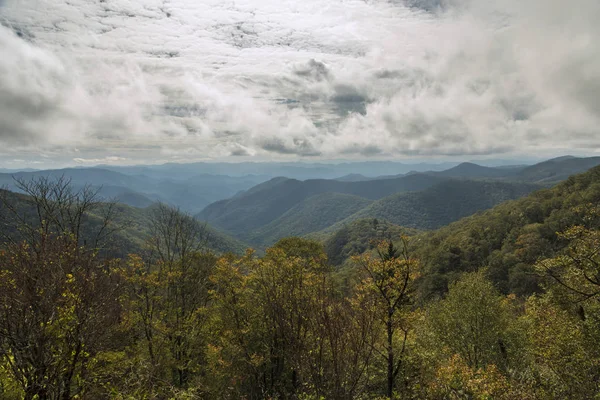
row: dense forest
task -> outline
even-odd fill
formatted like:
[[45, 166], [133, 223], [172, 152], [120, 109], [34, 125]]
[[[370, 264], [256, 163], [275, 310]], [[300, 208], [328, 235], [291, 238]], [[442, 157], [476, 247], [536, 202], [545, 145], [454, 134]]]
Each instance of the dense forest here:
[[[597, 398], [600, 394], [600, 208], [600, 166], [552, 187], [499, 205], [433, 231], [419, 231], [371, 217], [353, 219], [334, 232], [315, 233], [311, 238], [282, 238], [264, 251], [235, 254], [242, 244], [173, 207], [160, 203], [142, 211], [98, 200], [98, 190], [87, 186], [76, 189], [68, 179], [36, 177], [15, 182], [22, 194], [1, 191], [0, 310], [0, 398], [5, 399], [411, 399], [532, 399]], [[237, 201], [248, 205], [246, 219], [237, 219], [251, 232], [258, 219], [267, 226], [262, 232], [270, 241], [277, 235], [273, 220], [309, 221], [314, 231], [347, 215], [329, 211], [310, 219], [310, 209], [299, 204], [308, 198], [314, 205], [327, 199], [352, 211], [364, 207], [387, 210], [379, 200], [419, 177], [408, 175], [411, 179], [395, 178], [381, 186], [370, 181], [339, 183], [342, 195], [323, 194], [318, 181], [306, 183], [290, 180], [263, 183], [269, 190], [283, 183], [290, 186], [290, 195], [282, 198], [292, 211], [278, 209], [276, 217], [263, 221], [269, 206], [257, 210], [247, 199], [253, 195], [252, 189], [206, 211], [226, 218], [227, 225], [237, 220], [226, 211]], [[431, 173], [422, 189], [432, 188], [434, 195], [400, 194], [398, 200], [415, 203], [424, 215], [428, 203], [445, 200], [436, 187], [442, 178]], [[483, 183], [480, 202], [490, 205], [506, 188], [505, 183]], [[293, 193], [301, 184], [317, 188], [299, 200]], [[356, 198], [356, 188], [367, 188], [368, 200]], [[311, 230], [298, 222], [293, 223], [299, 235]], [[530, 192], [534, 189], [524, 184], [509, 189]], [[471, 182], [456, 187], [477, 192]], [[397, 215], [392, 207], [384, 215]]]

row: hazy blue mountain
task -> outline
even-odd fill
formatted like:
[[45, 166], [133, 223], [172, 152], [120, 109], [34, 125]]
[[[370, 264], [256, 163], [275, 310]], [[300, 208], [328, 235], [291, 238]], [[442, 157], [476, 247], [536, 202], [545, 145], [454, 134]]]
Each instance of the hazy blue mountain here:
[[561, 181], [574, 174], [581, 173], [586, 171], [596, 166], [600, 165], [600, 157], [579, 158], [571, 156], [564, 156], [536, 164], [522, 169], [516, 176], [516, 178], [522, 180], [530, 182], [549, 183], [555, 183]]
[[524, 168], [520, 167], [509, 167], [499, 168], [487, 167], [472, 163], [466, 162], [444, 171], [434, 172], [431, 173], [440, 176], [455, 178], [497, 178], [514, 176], [514, 175]]
[[7, 173], [26, 172], [30, 172], [39, 171], [36, 169], [30, 168], [16, 169], [4, 168], [0, 168], [0, 173]]
[[270, 162], [210, 163], [205, 162], [182, 164], [175, 164], [171, 163], [159, 165], [125, 166], [98, 166], [98, 168], [106, 169], [131, 175], [141, 174], [158, 178], [172, 178], [176, 176], [180, 179], [184, 180], [198, 174], [219, 175], [227, 175], [233, 177], [241, 177], [247, 175], [254, 175], [261, 176], [266, 180], [273, 177], [282, 176], [301, 180], [312, 179], [332, 179], [351, 174], [359, 174], [370, 177], [386, 176], [404, 174], [410, 171], [442, 171], [458, 164], [454, 162], [424, 163], [404, 163], [392, 161], [364, 161], [366, 162], [317, 163], [295, 162]]
[[374, 179], [365, 176], [361, 174], [351, 173], [338, 178], [335, 178], [335, 180], [345, 182], [351, 182], [364, 181]]
[[228, 198], [265, 180], [264, 176], [247, 175], [239, 177], [222, 176], [203, 174], [197, 172], [190, 176], [183, 176], [173, 173], [172, 177], [165, 177], [160, 174], [154, 175], [136, 167], [132, 167], [128, 174], [106, 169], [96, 168], [74, 168], [28, 172], [18, 172], [10, 174], [0, 174], [0, 187], [5, 187], [11, 190], [16, 190], [14, 178], [28, 180], [37, 177], [44, 176], [54, 178], [64, 176], [70, 178], [73, 186], [79, 188], [87, 184], [100, 190], [99, 195], [107, 199], [116, 199], [128, 205], [143, 207], [157, 201], [161, 201], [179, 207], [183, 210], [194, 213], [200, 211], [207, 205], [220, 199]]
[[[600, 164], [600, 157], [582, 158], [564, 156], [526, 167], [513, 166], [489, 167], [472, 163], [407, 164], [390, 161], [343, 163], [277, 163], [265, 162], [168, 164], [158, 165], [86, 167], [39, 171], [24, 171], [0, 174], [0, 186], [15, 190], [13, 176], [27, 180], [33, 177], [46, 176], [56, 177], [64, 175], [70, 178], [76, 189], [87, 184], [100, 190], [99, 195], [133, 206], [145, 207], [159, 200], [192, 213], [197, 213], [207, 208], [202, 217], [213, 219], [225, 229], [247, 231], [268, 224], [305, 199], [314, 195], [327, 192], [350, 194], [374, 200], [399, 192], [425, 189], [443, 179], [455, 178], [468, 179], [487, 179], [538, 183], [549, 185]], [[274, 174], [288, 177], [272, 180]], [[423, 177], [422, 170], [426, 170], [427, 178]], [[244, 212], [256, 214], [249, 217]], [[334, 179], [320, 179], [327, 176]], [[269, 187], [272, 192], [265, 192]]]
[[489, 167], [479, 165], [474, 163], [466, 162], [444, 171], [429, 171], [430, 174], [440, 176], [455, 178], [474, 178], [495, 179], [507, 181], [516, 181], [545, 184], [547, 185], [559, 182], [574, 174], [584, 172], [600, 164], [600, 157], [595, 157], [579, 158], [571, 156], [562, 156], [532, 165], [526, 166], [521, 166], [515, 165], [511, 166]]

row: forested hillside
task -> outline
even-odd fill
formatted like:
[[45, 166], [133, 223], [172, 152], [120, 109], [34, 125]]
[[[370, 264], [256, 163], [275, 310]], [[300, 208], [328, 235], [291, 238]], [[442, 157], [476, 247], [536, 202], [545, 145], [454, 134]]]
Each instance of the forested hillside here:
[[333, 225], [337, 222], [357, 212], [373, 202], [368, 199], [352, 195], [337, 193], [323, 193], [308, 198], [290, 209], [272, 222], [253, 231], [247, 236], [250, 243], [269, 246], [282, 238], [292, 236], [303, 236], [309, 233], [319, 231]]
[[517, 178], [528, 182], [551, 183], [555, 183], [565, 179], [574, 174], [580, 173], [597, 166], [600, 165], [600, 157], [594, 157], [582, 158], [567, 156], [557, 158], [545, 161], [525, 168], [517, 173]]
[[431, 233], [424, 234], [415, 238], [415, 249], [428, 273], [427, 279], [433, 290], [445, 287], [447, 281], [457, 274], [478, 269], [486, 265], [489, 277], [502, 292], [527, 295], [539, 290], [540, 279], [533, 274], [533, 265], [540, 259], [553, 256], [562, 250], [568, 242], [559, 233], [574, 225], [581, 225], [591, 228], [597, 229], [596, 209], [600, 201], [600, 168], [597, 167], [586, 173], [573, 176], [553, 188], [536, 192], [529, 196], [519, 200], [507, 202], [487, 211], [463, 219]]
[[[91, 233], [100, 230], [103, 225], [105, 217], [110, 215], [111, 227], [106, 227], [102, 235], [107, 236], [102, 247], [104, 251], [116, 256], [123, 257], [130, 253], [138, 253], [142, 250], [151, 231], [153, 219], [160, 210], [165, 207], [170, 208], [162, 204], [154, 204], [147, 208], [137, 208], [118, 203], [108, 203], [101, 200], [96, 189], [88, 188], [87, 196], [94, 195], [94, 208], [89, 210], [82, 219], [80, 225], [82, 235], [89, 241], [96, 241]], [[21, 224], [34, 225], [39, 224], [35, 200], [29, 196], [0, 189], [0, 198], [2, 202], [0, 233], [0, 237], [22, 238]], [[232, 252], [238, 254], [242, 254], [248, 246], [242, 242], [229, 236], [221, 231], [199, 221], [195, 221], [190, 215], [189, 219], [203, 232], [203, 247], [218, 254]], [[45, 180], [46, 184], [56, 184], [61, 185], [65, 188], [70, 187], [68, 181], [62, 177], [55, 180]]]
[[278, 178], [262, 184], [228, 200], [223, 200], [210, 205], [196, 216], [201, 220], [206, 221], [231, 233], [242, 236], [277, 219], [290, 209], [308, 198], [321, 193], [331, 192], [354, 195], [368, 199], [378, 199], [398, 192], [423, 190], [440, 182], [445, 179], [427, 175], [415, 174], [406, 177], [368, 181], [350, 182], [342, 182], [334, 180], [311, 180], [301, 181], [293, 179]]
[[[249, 250], [243, 255], [217, 253], [206, 228], [189, 216], [163, 204], [143, 209], [96, 201], [94, 189], [73, 189], [65, 178], [33, 180], [24, 189], [28, 196], [2, 191], [0, 263], [0, 393], [1, 399], [148, 399], [279, 398], [328, 399], [533, 399], [596, 398], [600, 392], [600, 305], [600, 255], [600, 170], [599, 166], [551, 188], [540, 190], [521, 199], [507, 202], [434, 231], [418, 232], [374, 218], [355, 220], [333, 234], [315, 233], [325, 244], [302, 238], [283, 238], [261, 255]], [[319, 194], [306, 203], [337, 201], [346, 207], [376, 204], [351, 195]], [[307, 212], [300, 207], [289, 218]]]
[[[334, 180], [312, 179], [303, 181], [279, 177], [257, 185], [230, 198], [212, 203], [195, 217], [224, 230], [231, 235], [260, 248], [266, 247], [283, 237], [312, 234], [321, 230], [329, 234], [358, 219], [377, 218], [398, 225], [418, 229], [435, 229], [508, 200], [516, 199], [543, 187], [548, 187], [576, 172], [584, 171], [600, 162], [600, 158], [561, 157], [530, 166], [485, 167], [472, 163], [463, 163], [455, 167], [442, 171], [373, 178], [351, 175]], [[315, 197], [325, 193], [333, 193], [364, 198], [362, 203], [345, 196]], [[376, 200], [371, 203], [365, 203], [369, 200]]]
[[325, 252], [331, 265], [338, 268], [345, 262], [349, 261], [350, 257], [362, 254], [366, 251], [374, 248], [377, 242], [384, 240], [395, 240], [404, 235], [414, 235], [419, 231], [395, 225], [383, 220], [367, 218], [355, 220], [347, 224], [332, 234], [325, 231], [317, 232], [307, 237], [323, 242]]
[[488, 209], [505, 201], [519, 198], [541, 188], [541, 186], [530, 184], [460, 180], [452, 180], [443, 182], [423, 191], [395, 194], [376, 201], [345, 219], [326, 229], [327, 232], [332, 232], [355, 220], [367, 218], [375, 218], [405, 227], [419, 229], [435, 229], [453, 222], [482, 210]]

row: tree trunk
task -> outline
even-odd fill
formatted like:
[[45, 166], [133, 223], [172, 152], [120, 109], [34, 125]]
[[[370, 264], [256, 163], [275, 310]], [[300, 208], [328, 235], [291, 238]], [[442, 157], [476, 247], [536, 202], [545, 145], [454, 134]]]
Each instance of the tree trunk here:
[[387, 396], [390, 400], [393, 396], [394, 380], [394, 363], [393, 340], [393, 329], [392, 322], [393, 312], [391, 309], [388, 311], [387, 326]]

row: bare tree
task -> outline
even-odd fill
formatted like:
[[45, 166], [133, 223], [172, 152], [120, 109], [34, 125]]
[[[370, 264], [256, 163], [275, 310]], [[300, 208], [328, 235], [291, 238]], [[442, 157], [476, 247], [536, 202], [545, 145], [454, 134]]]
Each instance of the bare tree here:
[[116, 207], [116, 202], [102, 202], [98, 195], [99, 189], [95, 189], [88, 185], [78, 190], [74, 189], [69, 178], [63, 176], [56, 178], [40, 177], [29, 180], [21, 178], [14, 178], [16, 187], [25, 197], [3, 190], [0, 196], [0, 203], [3, 207], [0, 213], [0, 220], [7, 229], [2, 230], [5, 241], [13, 243], [17, 243], [24, 240], [35, 249], [42, 250], [45, 239], [51, 236], [59, 236], [73, 240], [80, 246], [85, 245], [87, 249], [97, 250], [103, 246], [109, 237], [122, 228], [114, 222]]
[[40, 178], [29, 181], [16, 180], [17, 186], [26, 196], [2, 192], [2, 221], [15, 229], [5, 232], [5, 241], [0, 252], [0, 355], [23, 390], [25, 399], [37, 399], [68, 400], [85, 392], [88, 376], [87, 363], [111, 341], [106, 338], [112, 333], [111, 327], [118, 323], [120, 311], [119, 301], [120, 279], [113, 271], [112, 262], [98, 258], [99, 246], [113, 230], [111, 223], [114, 206], [110, 204], [105, 206], [96, 199], [97, 191], [87, 187], [79, 191], [73, 190], [68, 179], [62, 177], [55, 180]]
[[178, 208], [174, 208], [162, 203], [158, 203], [152, 211], [150, 222], [150, 237], [148, 241], [148, 247], [153, 258], [170, 267], [176, 262], [181, 260], [185, 261], [190, 256], [194, 253], [201, 252], [205, 247], [209, 237], [206, 225], [201, 223], [188, 214], [181, 212]]
[[140, 317], [143, 333], [146, 339], [148, 353], [154, 368], [160, 370], [159, 363], [168, 363], [172, 373], [172, 381], [175, 386], [182, 387], [187, 386], [192, 364], [201, 362], [202, 355], [197, 352], [199, 335], [202, 325], [201, 315], [198, 310], [207, 306], [209, 295], [209, 275], [217, 259], [205, 251], [208, 238], [207, 226], [177, 209], [159, 202], [152, 211], [150, 219], [150, 233], [147, 243], [146, 259], [137, 261], [144, 269], [142, 276], [150, 279], [140, 279], [136, 277], [130, 280], [133, 284], [131, 288], [136, 310]]

